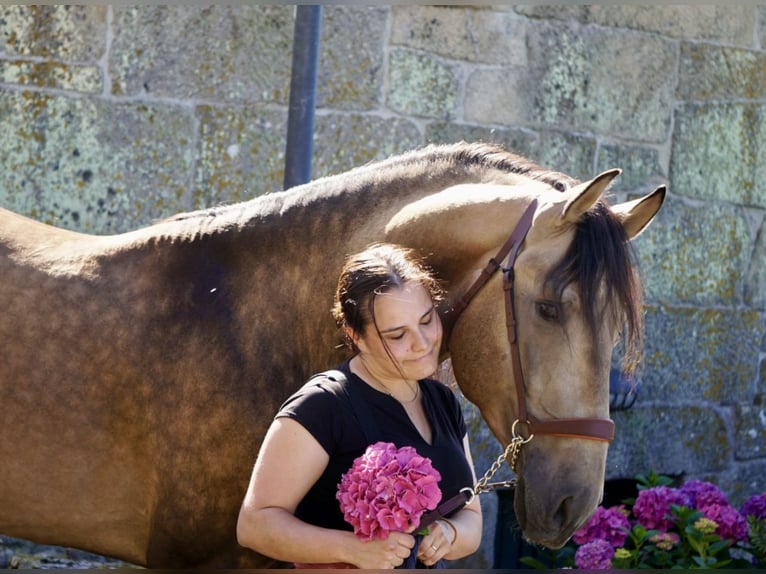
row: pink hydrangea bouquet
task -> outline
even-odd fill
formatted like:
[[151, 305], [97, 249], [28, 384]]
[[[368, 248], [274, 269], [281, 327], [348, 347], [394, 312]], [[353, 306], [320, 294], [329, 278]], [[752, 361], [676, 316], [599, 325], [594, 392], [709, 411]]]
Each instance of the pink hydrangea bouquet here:
[[391, 442], [378, 442], [369, 446], [363, 454], [354, 461], [350, 469], [342, 476], [337, 495], [344, 518], [352, 526], [357, 537], [368, 540], [386, 538], [391, 531], [408, 531], [418, 526], [422, 515], [427, 511], [436, 508], [442, 496], [438, 483], [442, 476], [432, 465], [430, 459], [419, 455], [415, 449], [407, 446], [399, 448]]
[[752, 496], [738, 509], [731, 505], [726, 494], [713, 483], [693, 480], [673, 488], [671, 478], [652, 473], [638, 478], [638, 495], [624, 504], [607, 508], [599, 507], [583, 527], [574, 534], [571, 541], [562, 549], [540, 558], [522, 558], [525, 563], [543, 569], [569, 567], [591, 570], [610, 569], [720, 568], [759, 569], [766, 567], [766, 492]]
[[[369, 446], [361, 456], [355, 459], [351, 467], [341, 478], [336, 496], [345, 520], [352, 526], [357, 537], [363, 540], [386, 539], [391, 531], [408, 532], [419, 525], [421, 517], [426, 511], [435, 509], [443, 496], [437, 483], [442, 479], [440, 473], [433, 467], [430, 459], [419, 455], [415, 449], [407, 446], [399, 448], [391, 442], [378, 442]], [[346, 563], [317, 564], [295, 563], [297, 569], [347, 569], [356, 567]], [[407, 562], [412, 561], [417, 551], [417, 544]]]

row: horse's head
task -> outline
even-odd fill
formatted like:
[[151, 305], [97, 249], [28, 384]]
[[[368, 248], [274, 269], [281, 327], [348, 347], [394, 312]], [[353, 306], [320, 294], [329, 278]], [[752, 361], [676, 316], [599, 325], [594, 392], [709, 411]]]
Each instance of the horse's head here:
[[[434, 266], [448, 277], [450, 304], [460, 308], [459, 299], [471, 291], [481, 269], [499, 268], [475, 293], [456, 319], [447, 312], [447, 340], [455, 376], [465, 396], [478, 406], [490, 429], [505, 446], [516, 433], [525, 438], [536, 434], [522, 448], [515, 468], [518, 478], [514, 509], [526, 538], [553, 548], [563, 545], [594, 511], [602, 496], [609, 432], [609, 373], [614, 346], [622, 338], [626, 362], [634, 362], [640, 350], [642, 319], [641, 291], [629, 243], [650, 223], [664, 201], [664, 187], [638, 200], [609, 207], [601, 196], [620, 170], [612, 170], [563, 192], [539, 183], [513, 190], [497, 186], [468, 186], [443, 192], [441, 199], [431, 198], [429, 203], [461, 213], [453, 218], [466, 230], [454, 233], [451, 258], [434, 257]], [[505, 258], [489, 264], [534, 197], [537, 204], [530, 213], [529, 227], [514, 263]], [[425, 224], [424, 204], [401, 211], [390, 227], [393, 237], [416, 222]], [[422, 242], [435, 253], [444, 253], [447, 246]], [[512, 308], [515, 328], [507, 329], [508, 307]], [[506, 289], [514, 303], [505, 302]], [[510, 342], [516, 336], [517, 352]], [[519, 365], [514, 369], [514, 351]]]

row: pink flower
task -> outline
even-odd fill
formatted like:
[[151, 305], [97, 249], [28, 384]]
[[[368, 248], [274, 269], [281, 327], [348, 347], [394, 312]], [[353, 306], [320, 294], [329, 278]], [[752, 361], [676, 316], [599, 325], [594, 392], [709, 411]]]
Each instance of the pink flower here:
[[595, 539], [579, 547], [575, 554], [575, 564], [579, 569], [590, 570], [610, 569], [612, 565], [612, 559], [614, 556], [614, 548], [607, 540]]
[[667, 531], [673, 527], [673, 524], [667, 517], [670, 511], [671, 504], [678, 505], [686, 505], [686, 497], [677, 489], [664, 486], [656, 486], [639, 492], [633, 507], [633, 512], [636, 517], [643, 526], [649, 529], [656, 529], [662, 531]]
[[715, 533], [723, 539], [727, 539], [733, 541], [747, 541], [748, 537], [748, 526], [744, 517], [734, 508], [727, 504], [723, 505], [713, 504], [703, 509], [703, 512], [707, 518], [715, 522], [717, 526]]
[[766, 492], [760, 494], [754, 495], [748, 498], [742, 506], [740, 511], [742, 516], [753, 516], [758, 519], [766, 519]]
[[687, 497], [687, 503], [684, 505], [694, 509], [703, 510], [708, 506], [715, 505], [728, 505], [729, 503], [725, 493], [713, 483], [697, 480], [693, 480], [683, 484], [680, 488], [680, 492]]
[[602, 507], [598, 507], [585, 525], [575, 532], [573, 539], [576, 544], [582, 544], [595, 539], [607, 540], [613, 547], [619, 547], [623, 546], [630, 530], [630, 524], [624, 511], [623, 505], [606, 509]]
[[394, 443], [378, 442], [369, 446], [361, 456], [355, 459], [351, 467], [341, 478], [336, 497], [346, 521], [354, 527], [355, 534], [361, 539], [387, 538], [390, 531], [405, 531], [418, 524], [424, 512], [435, 508], [441, 499], [442, 493], [438, 486], [441, 476], [428, 458], [420, 456], [414, 448], [406, 446], [398, 449]]
[[660, 550], [669, 551], [680, 541], [680, 536], [675, 533], [671, 533], [664, 532], [653, 535], [649, 540], [654, 543]]

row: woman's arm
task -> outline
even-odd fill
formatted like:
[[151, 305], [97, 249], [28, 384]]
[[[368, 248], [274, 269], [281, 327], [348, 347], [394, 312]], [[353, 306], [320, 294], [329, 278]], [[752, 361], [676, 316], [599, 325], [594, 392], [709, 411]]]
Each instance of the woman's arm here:
[[[429, 529], [429, 534], [424, 537], [418, 549], [418, 556], [421, 561], [430, 566], [442, 558], [453, 560], [461, 558], [474, 553], [479, 547], [482, 535], [482, 515], [479, 497], [475, 496], [473, 501], [448, 519], [437, 520]], [[472, 471], [473, 480], [475, 485], [476, 481], [473, 463], [467, 436], [463, 440], [467, 463]]]
[[329, 456], [312, 435], [298, 422], [288, 418], [278, 418], [272, 424], [262, 444], [240, 512], [237, 525], [237, 537], [240, 544], [275, 559], [290, 562], [315, 563], [332, 563], [343, 562], [369, 569], [383, 569], [398, 566], [409, 554], [414, 542], [414, 537], [403, 533], [393, 533], [385, 540], [361, 541], [352, 532], [328, 529], [308, 524], [293, 516], [298, 504], [321, 475], [329, 461]]

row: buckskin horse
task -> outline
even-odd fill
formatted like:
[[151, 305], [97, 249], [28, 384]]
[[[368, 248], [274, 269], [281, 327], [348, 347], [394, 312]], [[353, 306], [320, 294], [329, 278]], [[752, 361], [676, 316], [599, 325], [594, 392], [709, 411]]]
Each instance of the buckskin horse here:
[[[346, 255], [378, 240], [415, 247], [446, 285], [447, 297], [440, 311], [445, 325], [445, 358], [450, 357], [459, 389], [475, 404], [502, 446], [524, 438], [515, 466], [517, 475], [516, 514], [527, 539], [552, 547], [561, 546], [595, 509], [601, 497], [610, 432], [608, 377], [613, 348], [624, 339], [626, 361], [640, 351], [641, 310], [640, 285], [629, 241], [645, 229], [664, 202], [664, 187], [629, 202], [609, 206], [606, 189], [620, 170], [610, 170], [582, 183], [490, 144], [456, 144], [426, 147], [253, 200], [181, 214], [131, 232], [105, 237], [71, 232], [0, 209], [0, 344], [3, 350], [0, 365], [0, 533], [43, 543], [74, 547], [152, 567], [277, 567], [275, 562], [237, 546], [236, 519], [260, 442], [280, 403], [315, 371], [332, 366], [344, 358], [329, 310], [339, 270]], [[495, 259], [531, 203], [524, 233], [510, 241], [515, 262]]]

